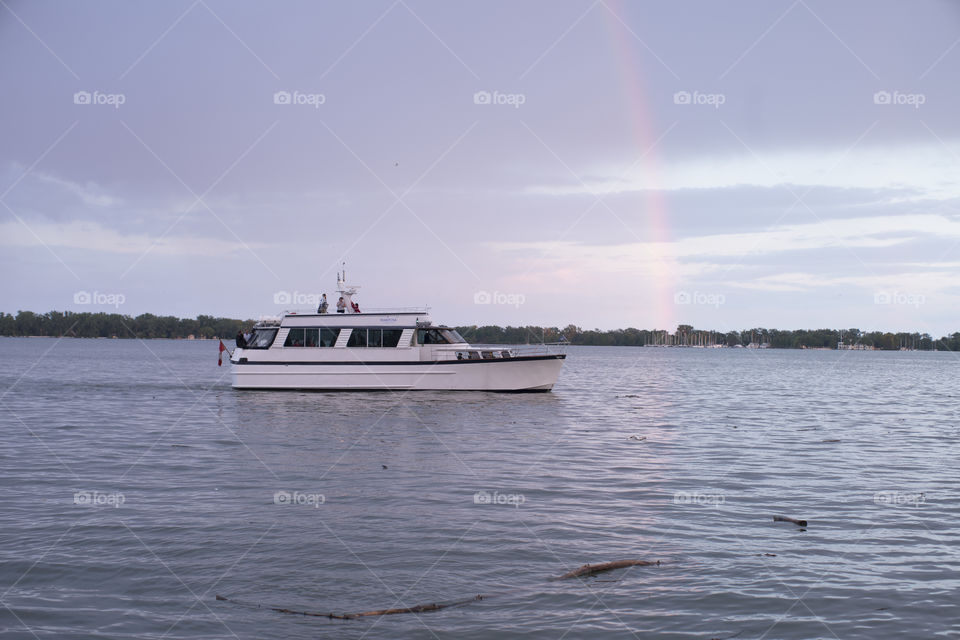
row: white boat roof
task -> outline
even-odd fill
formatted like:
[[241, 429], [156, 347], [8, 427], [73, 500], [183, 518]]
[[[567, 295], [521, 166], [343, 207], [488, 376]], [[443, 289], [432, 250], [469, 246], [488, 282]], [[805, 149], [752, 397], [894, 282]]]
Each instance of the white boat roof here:
[[323, 314], [312, 312], [291, 312], [284, 315], [280, 324], [286, 327], [306, 326], [315, 327], [329, 326], [333, 327], [394, 326], [401, 327], [424, 326], [432, 326], [432, 320], [427, 312], [406, 311], [402, 312], [371, 312], [356, 313], [329, 313]]

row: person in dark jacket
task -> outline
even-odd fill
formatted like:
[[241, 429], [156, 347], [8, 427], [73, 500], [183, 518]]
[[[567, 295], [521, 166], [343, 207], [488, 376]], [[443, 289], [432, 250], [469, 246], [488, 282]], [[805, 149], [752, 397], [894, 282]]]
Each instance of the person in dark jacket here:
[[235, 340], [236, 340], [236, 346], [239, 348], [244, 348], [247, 346], [247, 342], [241, 328], [237, 332]]

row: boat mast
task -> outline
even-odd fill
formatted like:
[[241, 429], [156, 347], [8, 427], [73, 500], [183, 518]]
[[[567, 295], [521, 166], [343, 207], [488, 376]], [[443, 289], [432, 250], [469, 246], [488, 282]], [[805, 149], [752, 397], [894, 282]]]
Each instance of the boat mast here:
[[345, 261], [342, 265], [342, 271], [338, 273], [337, 284], [337, 289], [338, 293], [344, 300], [346, 304], [346, 313], [349, 314], [356, 313], [353, 308], [352, 296], [356, 294], [360, 286], [348, 286], [346, 283]]

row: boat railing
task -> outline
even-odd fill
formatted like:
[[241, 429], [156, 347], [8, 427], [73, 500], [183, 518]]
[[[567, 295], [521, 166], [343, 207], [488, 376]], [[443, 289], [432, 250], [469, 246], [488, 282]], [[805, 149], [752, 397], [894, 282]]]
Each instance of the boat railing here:
[[[380, 308], [363, 308], [359, 314], [354, 313], [348, 310], [345, 314], [337, 314], [335, 306], [331, 305], [328, 309], [327, 315], [353, 315], [376, 314], [394, 314], [409, 313], [426, 314], [429, 312], [429, 307], [402, 307]], [[318, 313], [316, 307], [288, 309], [283, 312], [288, 315], [315, 315]]]
[[467, 346], [459, 346], [451, 345], [434, 349], [434, 357], [438, 360], [486, 360], [505, 359], [534, 356], [561, 355], [565, 353], [566, 343], [546, 343], [534, 345], [474, 344]]
[[410, 307], [370, 307], [362, 309], [361, 313], [416, 313], [425, 314], [429, 312], [430, 307], [426, 306], [416, 307], [415, 305]]

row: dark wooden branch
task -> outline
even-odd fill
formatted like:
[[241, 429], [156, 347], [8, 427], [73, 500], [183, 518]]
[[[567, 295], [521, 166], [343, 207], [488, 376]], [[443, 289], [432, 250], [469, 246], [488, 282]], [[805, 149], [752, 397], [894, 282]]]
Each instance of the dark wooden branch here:
[[789, 522], [801, 527], [807, 527], [807, 520], [799, 520], [792, 518], [784, 516], [778, 516], [776, 515], [772, 517], [774, 521], [778, 521]]
[[558, 580], [566, 579], [576, 577], [594, 575], [599, 573], [622, 568], [634, 566], [643, 566], [660, 565], [660, 561], [647, 561], [630, 559], [594, 564], [585, 564], [580, 567], [553, 579]]
[[408, 613], [419, 613], [433, 611], [461, 605], [484, 599], [484, 595], [478, 595], [468, 599], [443, 603], [435, 603], [416, 605], [412, 607], [376, 610], [353, 613], [322, 613], [276, 607], [263, 607], [216, 594], [216, 600], [228, 602], [249, 607], [263, 608], [276, 612], [285, 614], [348, 620], [363, 617], [389, 615]]
[[[459, 606], [482, 600], [488, 597], [481, 594], [467, 599], [446, 602], [421, 604], [410, 607], [373, 610], [350, 613], [324, 613], [278, 607], [264, 606], [219, 595], [214, 596], [217, 600], [251, 608], [265, 609], [284, 614], [347, 620], [365, 617], [390, 615], [410, 613], [415, 614], [439, 610], [452, 607]], [[647, 561], [632, 559], [614, 561], [595, 564], [586, 564], [563, 575], [552, 579], [557, 580], [581, 576], [588, 576], [616, 569], [637, 566], [645, 566], [660, 565], [660, 561]]]

